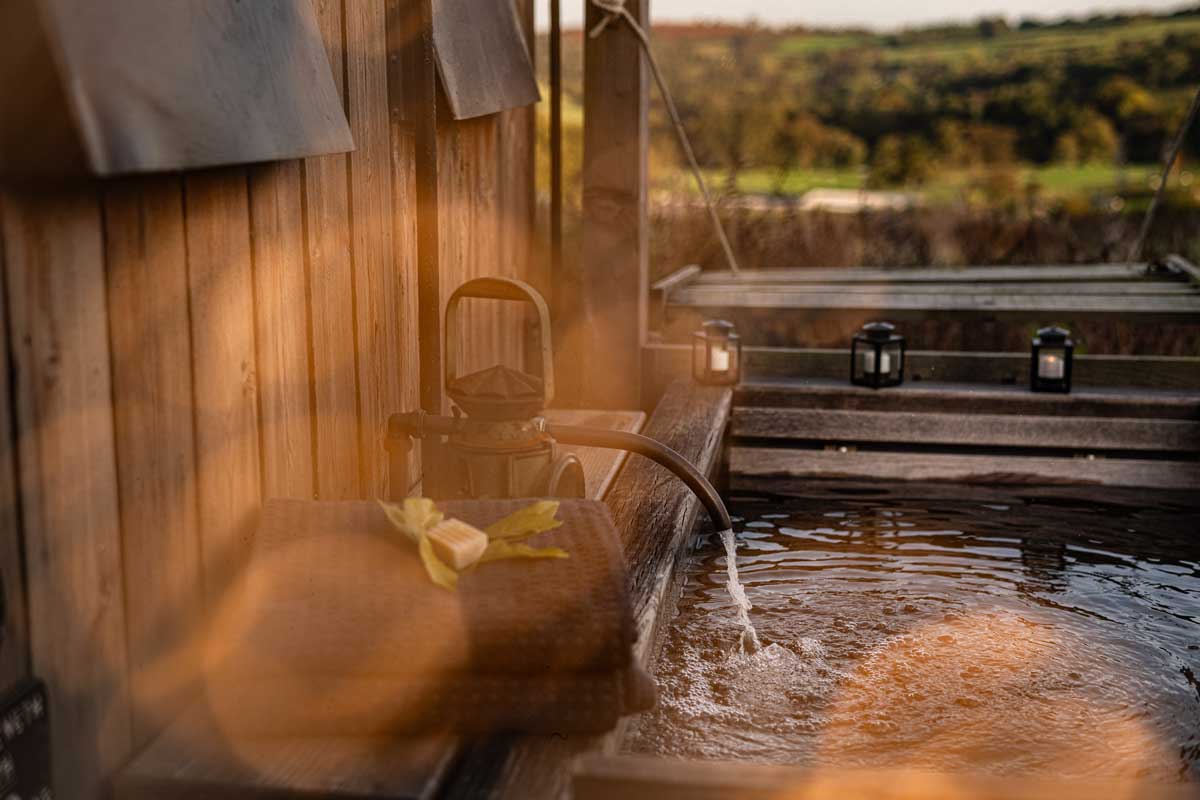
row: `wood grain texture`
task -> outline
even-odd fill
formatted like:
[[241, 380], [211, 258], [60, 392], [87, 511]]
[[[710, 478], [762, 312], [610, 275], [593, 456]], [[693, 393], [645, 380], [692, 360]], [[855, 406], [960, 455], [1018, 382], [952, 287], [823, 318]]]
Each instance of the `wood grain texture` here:
[[4, 609], [0, 622], [3, 626], [3, 636], [0, 640], [0, 685], [11, 686], [29, 673], [29, 631], [25, 597], [24, 558], [17, 481], [16, 421], [11, 379], [13, 364], [10, 344], [5, 279], [3, 203], [0, 199], [0, 575]]
[[130, 0], [116, 5], [77, 3], [67, 0], [37, 0], [41, 20], [92, 175], [110, 175], [257, 162], [350, 150], [354, 146], [324, 59], [310, 3], [273, 0], [244, 3], [237, 0], [184, 0], [166, 5], [155, 0]]
[[1007, 414], [1061, 417], [1090, 417], [1200, 421], [1200, 393], [1168, 392], [1147, 392], [1132, 390], [1087, 390], [1066, 395], [1035, 393], [1007, 387], [924, 383], [877, 391], [833, 381], [810, 381], [780, 380], [748, 383], [738, 387], [736, 397], [737, 406], [833, 409], [851, 411], [884, 411], [905, 413], [950, 412], [965, 414]]
[[457, 120], [474, 118], [536, 103], [540, 98], [532, 60], [511, 1], [479, 3], [468, 0], [433, 0], [433, 30], [440, 76], [450, 109]]
[[144, 743], [181, 709], [197, 678], [198, 664], [188, 663], [184, 652], [189, 636], [194, 633], [201, 606], [200, 534], [197, 517], [196, 456], [194, 448], [191, 332], [188, 323], [188, 284], [182, 189], [178, 179], [140, 180], [109, 184], [104, 197], [104, 231], [113, 391], [119, 402], [113, 403], [122, 536], [128, 652], [133, 697], [135, 746]]
[[1074, 320], [1113, 318], [1130, 321], [1189, 322], [1200, 316], [1200, 292], [1184, 294], [1092, 294], [1088, 293], [1044, 294], [1025, 291], [1005, 294], [984, 292], [950, 293], [931, 288], [925, 292], [880, 290], [876, 292], [813, 292], [806, 290], [737, 288], [713, 286], [685, 286], [671, 293], [670, 306], [702, 310], [703, 317], [735, 318], [741, 309], [766, 309], [785, 312], [802, 318], [818, 316], [822, 312], [866, 313], [901, 320], [976, 318], [1035, 321], [1067, 316]]
[[327, 798], [331, 800], [429, 800], [456, 751], [456, 740], [446, 737], [375, 739], [328, 738], [247, 740], [228, 740], [201, 706], [195, 706], [126, 767], [116, 781], [116, 800], [281, 800], [285, 798]]
[[834, 267], [788, 268], [761, 270], [742, 270], [736, 275], [726, 271], [706, 271], [696, 279], [696, 283], [705, 285], [774, 283], [785, 285], [797, 284], [860, 283], [933, 283], [968, 282], [975, 283], [1049, 281], [1140, 281], [1146, 278], [1146, 264], [1115, 263], [1111, 264], [1077, 265], [989, 266], [919, 268], [895, 267]]
[[[1200, 357], [1083, 355], [1075, 358], [1073, 380], [1074, 386], [1088, 390], [1138, 388], [1156, 390], [1200, 392]], [[924, 383], [992, 384], [1012, 390], [1028, 385], [1030, 355], [1023, 353], [910, 351], [906, 352], [906, 387], [915, 388]], [[837, 349], [805, 349], [765, 347], [744, 347], [744, 375], [747, 381], [769, 380], [832, 381], [848, 383], [849, 351]], [[643, 380], [646, 386], [645, 403], [651, 404], [671, 380], [691, 375], [691, 344], [652, 344], [644, 348]]]
[[1088, 800], [1099, 797], [1135, 797], [1150, 800], [1188, 800], [1196, 797], [1194, 787], [1132, 780], [1110, 781], [1066, 781], [1050, 778], [974, 775], [936, 776], [898, 769], [816, 770], [787, 766], [686, 761], [627, 755], [616, 757], [589, 756], [582, 760], [573, 787], [573, 800], [708, 800], [775, 800], [784, 796], [814, 800], [840, 800], [844, 798], [875, 798], [879, 800], [949, 800], [966, 796], [978, 800]]
[[195, 173], [185, 178], [189, 295], [193, 353], [192, 366], [195, 389], [195, 423], [198, 500], [205, 593], [211, 599], [222, 593], [245, 557], [261, 499], [259, 434], [252, 274], [246, 176], [241, 170]]
[[392, 239], [394, 226], [392, 201], [390, 124], [388, 110], [388, 64], [385, 5], [377, 0], [344, 0], [346, 51], [346, 96], [351, 126], [358, 147], [349, 160], [356, 304], [355, 308], [359, 386], [359, 421], [362, 497], [386, 497], [386, 456], [383, 446], [387, 417], [401, 408], [403, 397], [401, 376], [405, 368], [401, 344], [401, 316], [404, 303]]
[[[387, 0], [387, 42], [389, 65], [388, 88], [390, 112], [392, 205], [394, 212], [393, 236], [394, 262], [399, 284], [399, 312], [400, 360], [407, 368], [399, 370], [401, 389], [398, 411], [410, 411], [420, 407], [420, 363], [419, 316], [417, 282], [417, 239], [416, 148], [411, 126], [404, 124], [406, 95], [408, 91], [404, 77], [404, 65], [411, 58], [406, 3], [402, 0]], [[409, 455], [408, 475], [421, 475], [420, 448], [413, 447]]]
[[765, 408], [738, 408], [733, 417], [733, 436], [763, 439], [783, 439], [838, 443], [880, 442], [937, 445], [1068, 449], [1090, 451], [1126, 450], [1157, 452], [1200, 452], [1200, 421], [1042, 416], [1015, 414], [972, 414]]
[[[361, 496], [358, 414], [358, 377], [355, 344], [356, 328], [351, 216], [347, 157], [326, 156], [305, 160], [303, 168], [305, 183], [305, 213], [313, 370], [316, 453], [315, 459], [317, 492], [321, 499], [353, 499]], [[339, 93], [345, 98], [345, 52], [342, 21], [342, 3], [338, 0], [319, 0], [316, 4], [321, 34]]]
[[311, 499], [315, 493], [309, 337], [310, 326], [304, 264], [303, 177], [300, 162], [251, 167], [248, 179], [251, 241], [254, 276], [256, 360], [259, 390], [263, 496]]
[[1118, 459], [1087, 460], [1074, 458], [898, 453], [818, 451], [734, 447], [729, 454], [733, 488], [754, 490], [756, 478], [839, 479], [843, 480], [950, 482], [991, 485], [1043, 485], [1141, 487], [1149, 489], [1200, 489], [1200, 463], [1193, 461], [1173, 461]]
[[[567, 397], [592, 407], [631, 408], [641, 405], [640, 347], [647, 327], [648, 281], [647, 177], [649, 76], [637, 37], [625, 23], [613, 23], [599, 37], [586, 39], [584, 59], [586, 116], [584, 138], [583, 205], [584, 222], [582, 252], [578, 274], [564, 275], [562, 303], [556, 290], [555, 303], [560, 305], [556, 338], [561, 344], [561, 360]], [[626, 10], [643, 25], [649, 24], [649, 0], [626, 2]], [[589, 29], [600, 21], [603, 13], [588, 3], [586, 24]]]
[[87, 192], [5, 194], [3, 215], [9, 307], [15, 357], [21, 506], [27, 564], [29, 615], [38, 623], [31, 628], [32, 670], [49, 684], [55, 790], [59, 796], [89, 800], [102, 797], [107, 776], [128, 756], [131, 741], [116, 460], [113, 427], [101, 212], [96, 197]]

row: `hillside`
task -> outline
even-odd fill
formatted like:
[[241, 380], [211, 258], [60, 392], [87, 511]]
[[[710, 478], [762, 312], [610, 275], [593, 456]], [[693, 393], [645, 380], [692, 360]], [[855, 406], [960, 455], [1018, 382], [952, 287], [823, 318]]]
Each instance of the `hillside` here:
[[[1077, 201], [1100, 194], [1136, 200], [1145, 194], [1164, 145], [1177, 127], [1200, 80], [1200, 6], [1165, 14], [1127, 14], [1049, 22], [1030, 20], [1011, 25], [997, 18], [971, 24], [884, 32], [722, 25], [658, 25], [654, 29], [655, 46], [704, 166], [727, 191], [791, 194], [815, 185], [850, 187], [906, 187], [935, 199], [970, 191], [991, 203], [1035, 190], [1060, 200]], [[652, 117], [658, 186], [682, 190], [673, 137], [660, 107]], [[576, 30], [564, 38], [564, 80], [572, 100], [580, 99], [582, 34]], [[1186, 164], [1200, 155], [1200, 129], [1191, 134], [1178, 187], [1186, 199], [1195, 200]]]

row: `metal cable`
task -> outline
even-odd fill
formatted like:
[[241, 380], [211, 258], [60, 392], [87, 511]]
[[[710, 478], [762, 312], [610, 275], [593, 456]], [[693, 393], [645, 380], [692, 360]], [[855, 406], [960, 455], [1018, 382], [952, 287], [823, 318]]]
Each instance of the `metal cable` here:
[[1200, 109], [1200, 90], [1198, 90], [1179, 131], [1168, 152], [1159, 185], [1145, 216], [1138, 236], [1130, 252], [1128, 261], [1135, 264], [1141, 260], [1145, 244], [1153, 224], [1154, 219], [1164, 196], [1171, 170], [1181, 151], [1189, 131]]
[[676, 132], [694, 178], [702, 194], [707, 210], [731, 271], [735, 274], [739, 272], [739, 266], [694, 153], [681, 118], [666, 84], [650, 44], [649, 38], [645, 31], [625, 6], [625, 0], [591, 0], [592, 4], [602, 11], [606, 16], [589, 31], [589, 38], [597, 38], [608, 26], [619, 18], [623, 18], [637, 36]]

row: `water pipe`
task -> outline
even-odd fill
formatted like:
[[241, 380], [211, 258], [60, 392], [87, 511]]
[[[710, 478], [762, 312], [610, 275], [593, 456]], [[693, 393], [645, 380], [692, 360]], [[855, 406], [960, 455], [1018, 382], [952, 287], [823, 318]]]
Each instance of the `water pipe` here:
[[[731, 518], [718, 492], [700, 471], [679, 453], [655, 440], [639, 434], [605, 429], [545, 423], [543, 419], [544, 431], [555, 440], [562, 444], [629, 451], [650, 459], [679, 477], [698, 498], [705, 507], [717, 532], [732, 529]], [[456, 432], [462, 420], [451, 417], [427, 414], [420, 411], [395, 415], [389, 420], [388, 435], [390, 441], [412, 437], [421, 438], [427, 435], [450, 435]]]

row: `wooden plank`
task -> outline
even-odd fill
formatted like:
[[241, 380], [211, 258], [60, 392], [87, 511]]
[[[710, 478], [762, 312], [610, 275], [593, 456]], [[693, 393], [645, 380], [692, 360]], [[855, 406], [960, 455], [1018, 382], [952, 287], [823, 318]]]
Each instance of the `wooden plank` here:
[[[1073, 382], [1078, 388], [1136, 388], [1194, 392], [1200, 389], [1200, 357], [1083, 355], [1075, 358]], [[906, 356], [906, 376], [909, 388], [925, 382], [954, 383], [1019, 387], [1028, 385], [1029, 353], [950, 352], [909, 350]], [[760, 347], [745, 347], [743, 353], [746, 381], [785, 379], [848, 382], [849, 352], [845, 350]], [[647, 386], [647, 402], [651, 403], [670, 381], [691, 375], [691, 344], [651, 344], [644, 348], [644, 380]]]
[[188, 323], [188, 285], [182, 189], [178, 178], [127, 180], [109, 185], [104, 195], [104, 229], [116, 447], [124, 571], [127, 642], [134, 715], [133, 726], [135, 748], [146, 742], [179, 711], [198, 680], [198, 663], [189, 660], [185, 650], [198, 622], [202, 599], [194, 440], [191, 334]]
[[28, 620], [25, 597], [25, 576], [20, 518], [18, 503], [16, 419], [11, 378], [14, 366], [8, 335], [9, 331], [5, 284], [4, 209], [0, 199], [0, 596], [4, 604], [0, 622], [3, 626], [3, 639], [0, 643], [0, 685], [12, 686], [28, 675], [30, 658]]
[[1085, 485], [1195, 490], [1200, 487], [1200, 463], [1192, 461], [1034, 457], [905, 453], [818, 451], [734, 447], [730, 452], [731, 485], [733, 489], [754, 489], [756, 478], [831, 479], [887, 481], [953, 482], [992, 485]]
[[950, 776], [899, 769], [868, 769], [812, 770], [796, 767], [739, 763], [699, 762], [626, 755], [622, 756], [588, 756], [582, 760], [573, 782], [573, 800], [606, 800], [618, 797], [624, 800], [776, 800], [780, 798], [803, 798], [807, 800], [842, 800], [846, 798], [875, 798], [879, 800], [947, 800], [970, 797], [974, 800], [1090, 800], [1094, 798], [1140, 798], [1144, 800], [1196, 800], [1195, 786], [1125, 780], [1109, 781], [1085, 781], [1019, 776], [956, 775]]
[[740, 290], [732, 291], [718, 287], [699, 287], [685, 286], [672, 294], [670, 306], [703, 309], [707, 316], [731, 317], [736, 309], [768, 309], [786, 312], [799, 320], [811, 316], [803, 313], [860, 312], [907, 320], [958, 317], [966, 318], [1041, 319], [1063, 317], [1074, 319], [1113, 317], [1127, 321], [1194, 322], [1200, 317], [1200, 296], [1152, 295], [1117, 296], [1017, 294], [1004, 295], [894, 292], [874, 294], [838, 293], [828, 294], [778, 289], [771, 291]]
[[695, 293], [708, 298], [720, 292], [739, 297], [744, 293], [780, 292], [783, 296], [846, 294], [857, 296], [874, 294], [883, 297], [911, 294], [966, 295], [988, 296], [993, 295], [1039, 295], [1054, 297], [1065, 294], [1106, 297], [1119, 297], [1153, 295], [1188, 296], [1200, 296], [1200, 290], [1186, 282], [1174, 280], [1143, 280], [1139, 281], [1072, 281], [1018, 282], [1004, 281], [982, 282], [957, 282], [909, 284], [885, 281], [871, 282], [781, 284], [770, 282], [755, 283], [742, 281], [717, 284], [694, 285]]
[[[606, 498], [623, 541], [639, 630], [646, 637], [656, 621], [664, 573], [669, 572], [691, 533], [700, 503], [682, 484], [645, 459], [637, 458], [628, 461]], [[554, 799], [568, 796], [572, 766], [580, 754], [614, 748], [620, 729], [607, 737], [495, 737], [472, 744], [440, 796], [523, 800]], [[731, 405], [731, 392], [723, 387], [694, 388], [681, 381], [673, 385], [642, 432], [677, 451], [708, 475], [715, 471], [720, 459], [722, 435]], [[637, 656], [644, 659], [651, 651], [642, 641]]]
[[[318, 497], [331, 500], [360, 498], [358, 404], [358, 379], [355, 347], [354, 276], [352, 259], [348, 168], [346, 156], [326, 156], [306, 160], [303, 167], [307, 248], [307, 274], [310, 298], [310, 316], [313, 371], [316, 450], [315, 462]], [[318, 22], [338, 91], [344, 95], [345, 59], [341, 2], [317, 2]]]
[[328, 798], [332, 800], [428, 800], [456, 752], [451, 738], [434, 736], [417, 739], [286, 738], [255, 740], [229, 740], [198, 705], [141, 753], [121, 772], [116, 781], [116, 800], [281, 800], [285, 798]]
[[1169, 255], [1166, 260], [1167, 269], [1186, 277], [1191, 286], [1200, 287], [1200, 268], [1183, 257], [1176, 255]]
[[472, 2], [468, 0], [434, 0], [433, 33], [442, 85], [454, 118], [460, 120], [483, 116], [536, 103], [540, 98], [532, 61], [511, 2]]
[[[405, 84], [406, 57], [413, 48], [406, 28], [411, 10], [406, 0], [387, 0], [387, 46], [389, 62], [388, 88], [391, 126], [391, 166], [392, 204], [394, 211], [393, 257], [401, 285], [400, 339], [402, 347], [401, 360], [410, 367], [400, 372], [402, 394], [398, 411], [414, 410], [420, 407], [420, 344], [418, 323], [419, 315], [417, 281], [417, 204], [415, 178], [416, 167], [415, 142], [411, 125], [403, 124], [406, 114], [405, 99], [408, 89]], [[421, 475], [420, 447], [413, 447], [409, 459], [408, 474], [415, 477]]]
[[[562, 335], [556, 329], [566, 386], [579, 389], [575, 397], [594, 407], [629, 408], [640, 406], [640, 346], [647, 330], [648, 314], [647, 176], [648, 128], [648, 74], [637, 37], [626, 23], [611, 23], [601, 36], [586, 39], [584, 55], [586, 117], [584, 135], [583, 199], [583, 241], [578, 275], [569, 277], [564, 288], [571, 300], [558, 310]], [[649, 0], [631, 0], [624, 9], [642, 25], [649, 25]], [[588, 3], [585, 27], [591, 30], [604, 16], [597, 6]]]
[[962, 414], [1003, 414], [1065, 418], [1072, 417], [1180, 420], [1200, 421], [1200, 392], [1146, 392], [1131, 390], [1090, 390], [1074, 392], [1068, 395], [1030, 392], [1012, 387], [956, 385], [926, 383], [910, 384], [885, 391], [875, 391], [841, 382], [776, 380], [746, 383], [737, 388], [736, 401], [739, 406], [834, 409], [850, 411], [886, 411], [902, 413], [947, 412]]
[[[623, 451], [586, 447], [564, 447], [560, 450], [574, 453], [580, 460], [583, 467], [588, 498], [603, 500], [629, 454]], [[646, 413], [639, 411], [599, 411], [560, 409], [548, 409], [542, 415], [551, 424], [571, 425], [604, 428], [637, 433], [646, 421]]]
[[185, 178], [186, 239], [188, 256], [188, 284], [192, 342], [192, 365], [195, 394], [195, 429], [201, 554], [206, 596], [213, 600], [221, 594], [245, 556], [261, 499], [260, 462], [252, 275], [246, 178], [242, 170], [195, 173]]
[[780, 284], [888, 282], [899, 283], [935, 283], [1004, 281], [1008, 282], [1047, 281], [1141, 281], [1147, 278], [1146, 264], [1093, 264], [1087, 265], [983, 266], [940, 268], [874, 267], [837, 267], [787, 268], [760, 270], [743, 270], [736, 274], [725, 271], [706, 271], [697, 278], [697, 284], [776, 283]]
[[387, 465], [383, 442], [388, 416], [401, 408], [403, 401], [401, 374], [416, 364], [404, 360], [400, 336], [404, 285], [399, 277], [392, 238], [394, 225], [392, 200], [390, 124], [388, 114], [388, 77], [386, 7], [373, 0], [344, 0], [346, 55], [346, 93], [351, 128], [358, 146], [349, 161], [357, 355], [359, 390], [359, 446], [362, 478], [361, 497], [387, 497]]
[[311, 376], [308, 341], [310, 329], [305, 275], [304, 190], [301, 163], [295, 161], [254, 167], [249, 170], [249, 202], [255, 302], [255, 333], [262, 448], [263, 497], [311, 498], [315, 495], [313, 424], [313, 409], [310, 396]]
[[702, 274], [702, 268], [698, 265], [688, 265], [653, 283], [650, 288], [652, 292], [660, 292], [667, 293], [673, 289], [693, 282]]
[[131, 738], [120, 535], [101, 216], [96, 198], [90, 192], [65, 190], [41, 194], [5, 194], [3, 222], [17, 393], [21, 508], [27, 568], [32, 667], [49, 685], [55, 793], [63, 798], [102, 798], [106, 777], [128, 756]]
[[733, 417], [733, 436], [763, 439], [785, 439], [837, 443], [881, 442], [939, 445], [1068, 449], [1091, 451], [1125, 450], [1159, 452], [1200, 452], [1200, 421], [1082, 417], [1033, 416], [1016, 414], [971, 414], [748, 407], [737, 409]]
[[[336, 95], [318, 37], [311, 4], [277, 0], [244, 3], [237, 0], [191, 0], [166, 4], [153, 0], [129, 0], [116, 5], [78, 3], [73, 0], [38, 0], [40, 15], [78, 137], [82, 140], [92, 174], [109, 175], [257, 162], [350, 150], [354, 146]], [[26, 37], [28, 29], [12, 29], [12, 37]], [[112, 91], [113, 86], [137, 87], [128, 91]], [[25, 135], [42, 135], [42, 130], [26, 129]]]

